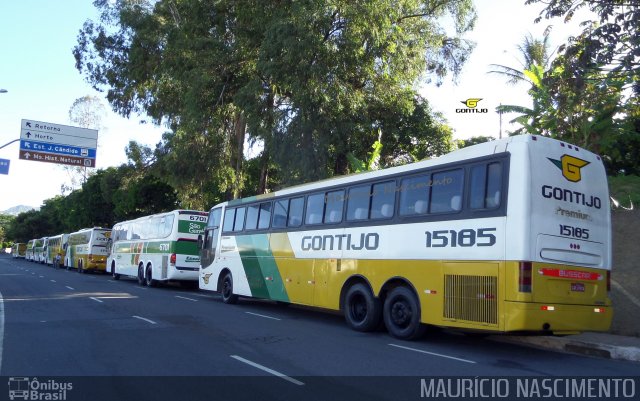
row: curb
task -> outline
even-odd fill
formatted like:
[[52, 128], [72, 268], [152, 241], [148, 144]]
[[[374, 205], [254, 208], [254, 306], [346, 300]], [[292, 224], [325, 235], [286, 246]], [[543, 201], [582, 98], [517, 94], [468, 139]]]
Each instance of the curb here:
[[586, 341], [576, 338], [579, 336], [553, 337], [555, 336], [492, 336], [488, 337], [493, 341], [529, 346], [557, 351], [603, 358], [636, 362], [640, 362], [640, 347], [607, 344], [600, 342]]

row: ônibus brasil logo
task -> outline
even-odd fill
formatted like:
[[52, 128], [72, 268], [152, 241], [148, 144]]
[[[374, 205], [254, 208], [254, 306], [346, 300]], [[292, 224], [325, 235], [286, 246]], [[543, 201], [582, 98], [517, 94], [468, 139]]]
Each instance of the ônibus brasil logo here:
[[488, 109], [484, 108], [477, 108], [478, 104], [482, 99], [483, 98], [469, 98], [460, 102], [465, 105], [467, 108], [460, 108], [456, 109], [456, 113], [488, 113]]
[[9, 395], [9, 399], [13, 401], [17, 399], [28, 400], [46, 400], [63, 401], [67, 400], [68, 393], [73, 389], [73, 384], [69, 382], [60, 382], [54, 379], [43, 380], [43, 379], [24, 377], [9, 377], [8, 381]]
[[569, 181], [574, 182], [579, 182], [581, 179], [581, 168], [591, 163], [584, 160], [565, 154], [558, 160], [547, 158], [562, 171], [562, 175]]

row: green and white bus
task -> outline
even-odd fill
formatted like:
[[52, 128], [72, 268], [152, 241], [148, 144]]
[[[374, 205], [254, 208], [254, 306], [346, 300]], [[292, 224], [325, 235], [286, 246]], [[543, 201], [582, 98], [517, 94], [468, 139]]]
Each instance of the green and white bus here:
[[200, 259], [198, 254], [197, 241], [198, 235], [203, 234], [206, 225], [207, 213], [202, 211], [184, 210], [174, 210], [174, 211], [147, 216], [132, 220], [118, 223], [113, 227], [111, 240], [108, 245], [109, 253], [107, 264], [114, 279], [118, 279], [123, 275], [137, 278], [139, 285], [155, 286], [159, 282], [177, 281], [183, 283], [197, 283]]
[[39, 263], [44, 263], [46, 251], [46, 247], [48, 238], [47, 237], [43, 237], [37, 240], [36, 239], [35, 245], [33, 249], [33, 261]]
[[200, 289], [220, 292], [224, 303], [234, 303], [239, 296], [267, 299], [342, 311], [350, 328], [361, 331], [373, 331], [383, 322], [390, 334], [400, 339], [418, 338], [426, 324], [472, 331], [497, 332], [531, 331], [554, 333], [609, 330], [613, 312], [609, 295], [611, 260], [611, 239], [608, 185], [602, 158], [578, 147], [546, 137], [525, 135], [512, 137], [464, 148], [438, 158], [392, 168], [316, 182], [264, 195], [222, 203], [211, 208], [205, 234], [200, 242], [202, 263], [199, 285]]
[[34, 259], [34, 249], [36, 245], [37, 240], [36, 239], [32, 239], [27, 242], [27, 245], [25, 253], [25, 260], [29, 261], [33, 261]]
[[69, 234], [65, 251], [64, 265], [68, 269], [75, 268], [80, 273], [87, 271], [99, 271], [103, 272], [106, 270], [107, 244], [111, 234], [111, 229], [95, 227], [93, 228], [88, 228]]

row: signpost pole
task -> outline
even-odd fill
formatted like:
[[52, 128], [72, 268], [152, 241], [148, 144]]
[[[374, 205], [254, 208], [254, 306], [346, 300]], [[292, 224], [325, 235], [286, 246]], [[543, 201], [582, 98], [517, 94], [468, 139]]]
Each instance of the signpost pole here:
[[20, 138], [13, 140], [9, 142], [4, 145], [0, 146], [0, 150], [1, 149], [15, 142], [20, 141]]

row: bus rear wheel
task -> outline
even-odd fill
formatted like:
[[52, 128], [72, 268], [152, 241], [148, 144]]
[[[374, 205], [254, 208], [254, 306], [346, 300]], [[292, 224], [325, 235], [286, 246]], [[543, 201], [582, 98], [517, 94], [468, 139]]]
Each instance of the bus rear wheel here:
[[148, 265], [146, 269], [145, 280], [145, 284], [149, 287], [154, 287], [157, 285], [157, 281], [156, 280], [152, 278], [152, 270], [151, 265]]
[[237, 303], [238, 297], [237, 295], [233, 293], [233, 280], [231, 274], [227, 272], [222, 278], [220, 283], [222, 299], [223, 303], [228, 304], [233, 304]]
[[413, 340], [423, 336], [426, 327], [421, 324], [420, 307], [417, 297], [409, 288], [403, 286], [399, 286], [392, 289], [387, 296], [384, 303], [383, 312], [384, 323], [389, 333], [396, 338], [406, 340]]
[[143, 266], [139, 264], [137, 278], [138, 283], [140, 286], [144, 286], [146, 284], [145, 281]]
[[345, 296], [344, 309], [345, 319], [348, 325], [354, 330], [364, 332], [373, 331], [379, 326], [381, 318], [382, 310], [380, 299], [375, 298], [367, 286], [361, 283], [359, 283], [350, 287]]

